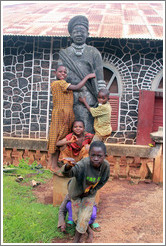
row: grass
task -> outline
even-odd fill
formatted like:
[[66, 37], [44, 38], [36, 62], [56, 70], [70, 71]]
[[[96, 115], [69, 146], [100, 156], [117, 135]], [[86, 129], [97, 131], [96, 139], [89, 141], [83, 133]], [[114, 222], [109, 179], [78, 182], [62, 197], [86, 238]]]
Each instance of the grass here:
[[[52, 178], [52, 173], [48, 170], [40, 169], [40, 171], [36, 169], [36, 162], [30, 168], [27, 160], [21, 160], [19, 166], [13, 173], [21, 175], [24, 179], [21, 183], [15, 182], [16, 176], [9, 175], [8, 173], [3, 173], [3, 243], [51, 243], [51, 240], [56, 237], [59, 238], [63, 238], [64, 234], [60, 232], [57, 228], [59, 207], [55, 207], [51, 204], [47, 205], [36, 202], [36, 197], [33, 195], [32, 190], [33, 189], [31, 185], [23, 185], [23, 183], [27, 183], [34, 179], [42, 183], [47, 181], [48, 179]], [[36, 173], [35, 178], [34, 176], [27, 178], [26, 175], [30, 173]], [[69, 233], [73, 235], [73, 230], [70, 229]]]

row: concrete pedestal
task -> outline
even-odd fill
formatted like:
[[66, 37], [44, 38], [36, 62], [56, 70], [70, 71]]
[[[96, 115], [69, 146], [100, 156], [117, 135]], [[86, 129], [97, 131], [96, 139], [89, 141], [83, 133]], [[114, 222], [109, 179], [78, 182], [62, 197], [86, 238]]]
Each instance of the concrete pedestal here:
[[[55, 174], [53, 174], [53, 206], [57, 206], [57, 205], [59, 206], [61, 204], [65, 197], [68, 192], [67, 189], [67, 185], [70, 179], [71, 178], [63, 177], [62, 175], [62, 177]], [[95, 201], [98, 206], [99, 200], [99, 190], [96, 195], [96, 197]]]

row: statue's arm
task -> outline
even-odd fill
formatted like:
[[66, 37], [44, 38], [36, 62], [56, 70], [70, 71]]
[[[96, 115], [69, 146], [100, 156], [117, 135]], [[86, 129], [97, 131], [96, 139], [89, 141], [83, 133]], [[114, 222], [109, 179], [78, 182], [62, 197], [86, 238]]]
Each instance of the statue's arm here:
[[106, 84], [104, 80], [103, 69], [103, 63], [101, 55], [99, 51], [97, 50], [96, 50], [94, 58], [94, 66], [97, 82], [98, 86], [98, 90], [99, 90], [104, 87], [105, 89], [106, 85]]

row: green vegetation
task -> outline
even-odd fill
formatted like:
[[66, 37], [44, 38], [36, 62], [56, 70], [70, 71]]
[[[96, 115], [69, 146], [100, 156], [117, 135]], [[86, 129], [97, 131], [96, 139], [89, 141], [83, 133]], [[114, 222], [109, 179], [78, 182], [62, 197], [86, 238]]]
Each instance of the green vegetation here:
[[[59, 207], [53, 207], [53, 204], [46, 205], [36, 202], [36, 198], [32, 192], [33, 187], [29, 184], [33, 178], [37, 181], [42, 183], [47, 181], [48, 179], [52, 178], [52, 174], [49, 170], [41, 169], [43, 168], [37, 169], [38, 165], [35, 161], [30, 167], [28, 164], [28, 160], [21, 159], [19, 165], [19, 167], [11, 173], [4, 172], [3, 177], [3, 243], [51, 243], [51, 240], [56, 237], [63, 238], [64, 234], [60, 232], [57, 228]], [[15, 181], [19, 174], [24, 178], [20, 183]], [[6, 168], [11, 168], [15, 167], [11, 165]], [[35, 173], [35, 177], [27, 174], [34, 174]], [[73, 230], [68, 232], [73, 234]]]

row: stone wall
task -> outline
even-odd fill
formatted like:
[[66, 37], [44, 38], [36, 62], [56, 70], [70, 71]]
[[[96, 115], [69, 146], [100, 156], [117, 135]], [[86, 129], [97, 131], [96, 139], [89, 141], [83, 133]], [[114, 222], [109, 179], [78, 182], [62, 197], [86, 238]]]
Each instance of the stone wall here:
[[[48, 139], [49, 126], [51, 120], [52, 102], [52, 97], [50, 91], [50, 82], [54, 80], [54, 64], [59, 58], [58, 53], [60, 48], [64, 48], [70, 45], [70, 38], [62, 37], [40, 37], [18, 36], [4, 36], [4, 40], [3, 53], [4, 57], [3, 76], [3, 133], [5, 137], [16, 137], [25, 138]], [[118, 70], [122, 83], [122, 93], [120, 101], [119, 130], [111, 134], [109, 141], [134, 144], [136, 139], [138, 115], [139, 89], [151, 90], [151, 84], [154, 78], [163, 67], [163, 60], [162, 56], [163, 44], [161, 40], [148, 40], [106, 39], [88, 38], [87, 43], [98, 48], [102, 55], [104, 62], [111, 64]]]

